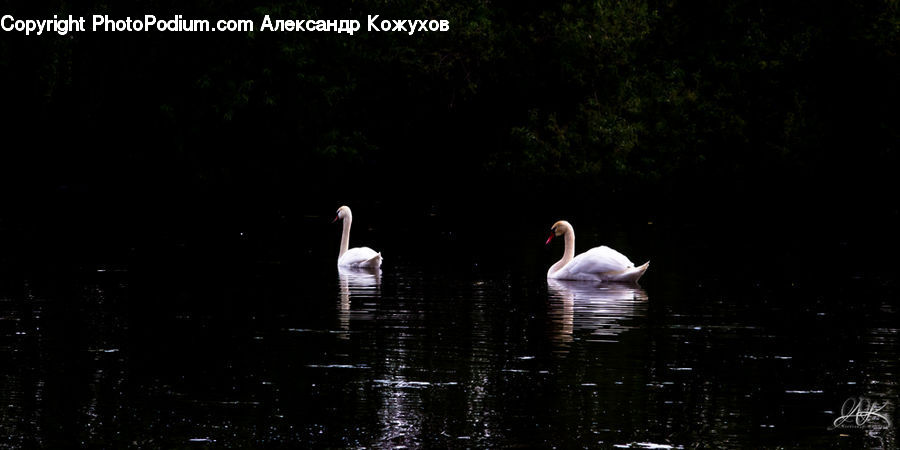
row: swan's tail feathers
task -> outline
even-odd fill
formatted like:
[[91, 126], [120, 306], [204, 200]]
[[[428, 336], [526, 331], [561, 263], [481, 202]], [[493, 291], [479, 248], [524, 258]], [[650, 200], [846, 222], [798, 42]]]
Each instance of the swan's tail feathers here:
[[640, 266], [627, 269], [623, 271], [618, 273], [615, 277], [611, 277], [611, 281], [615, 281], [637, 283], [638, 281], [646, 271], [649, 267], [649, 261], [644, 264]]
[[360, 266], [378, 268], [382, 265], [383, 257], [379, 251], [376, 255], [360, 264]]
[[649, 267], [650, 262], [648, 261], [642, 265], [635, 268], [633, 273], [634, 273], [633, 283], [634, 282], [638, 282], [638, 281], [643, 275]]

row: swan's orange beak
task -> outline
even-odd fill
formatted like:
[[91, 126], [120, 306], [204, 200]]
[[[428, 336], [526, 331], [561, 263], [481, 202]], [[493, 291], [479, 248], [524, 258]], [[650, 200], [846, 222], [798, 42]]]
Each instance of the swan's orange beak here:
[[336, 222], [339, 218], [339, 216], [334, 217], [336, 218], [330, 223], [332, 223]]
[[552, 240], [554, 236], [552, 233], [548, 238], [546, 242], [545, 241], [545, 245], [548, 245]]

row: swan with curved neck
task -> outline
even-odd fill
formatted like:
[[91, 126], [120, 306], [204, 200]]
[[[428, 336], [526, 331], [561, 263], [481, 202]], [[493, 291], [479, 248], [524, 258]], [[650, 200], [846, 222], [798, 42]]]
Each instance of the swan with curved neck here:
[[338, 266], [343, 267], [361, 267], [376, 268], [380, 267], [383, 259], [380, 252], [376, 252], [370, 248], [366, 247], [349, 248], [349, 237], [352, 220], [352, 214], [350, 208], [346, 206], [341, 206], [337, 211], [337, 215], [333, 222], [341, 220], [343, 227], [338, 260]]
[[602, 281], [637, 282], [649, 266], [649, 262], [637, 267], [625, 256], [619, 252], [606, 246], [595, 247], [575, 257], [575, 236], [573, 227], [566, 221], [558, 221], [551, 228], [552, 233], [545, 243], [549, 244], [555, 236], [564, 236], [565, 246], [563, 257], [548, 269], [547, 277], [551, 279]]

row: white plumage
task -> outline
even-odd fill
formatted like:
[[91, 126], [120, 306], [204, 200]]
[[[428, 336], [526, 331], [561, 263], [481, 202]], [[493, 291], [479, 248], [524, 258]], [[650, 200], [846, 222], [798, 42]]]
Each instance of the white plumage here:
[[337, 216], [334, 221], [343, 220], [343, 228], [338, 261], [338, 267], [375, 268], [380, 268], [383, 259], [381, 253], [366, 247], [349, 248], [349, 234], [352, 221], [352, 214], [350, 208], [346, 206], [341, 206], [337, 211]]
[[366, 267], [377, 268], [381, 266], [382, 258], [380, 252], [377, 252], [367, 247], [358, 247], [347, 250], [344, 254], [339, 256], [338, 265], [342, 267]]
[[617, 251], [606, 246], [596, 247], [574, 257], [574, 229], [567, 221], [558, 221], [551, 229], [553, 233], [547, 241], [548, 244], [554, 236], [565, 235], [565, 252], [562, 259], [548, 269], [547, 277], [551, 279], [600, 281], [615, 281], [636, 283], [649, 266], [649, 262], [637, 267], [624, 255]]

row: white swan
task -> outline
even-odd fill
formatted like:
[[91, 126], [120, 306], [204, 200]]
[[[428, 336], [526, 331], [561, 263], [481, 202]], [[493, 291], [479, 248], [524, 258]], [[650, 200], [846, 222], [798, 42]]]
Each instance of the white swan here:
[[625, 256], [617, 251], [605, 246], [596, 247], [574, 257], [574, 245], [575, 237], [573, 227], [566, 221], [558, 221], [551, 228], [552, 233], [545, 243], [550, 243], [554, 236], [565, 235], [565, 251], [562, 259], [550, 267], [546, 276], [551, 279], [602, 281], [637, 282], [649, 266], [649, 262], [637, 267]]
[[341, 206], [337, 211], [337, 215], [333, 222], [341, 219], [343, 222], [343, 228], [338, 261], [338, 267], [356, 267], [379, 268], [383, 259], [380, 252], [377, 252], [367, 247], [360, 247], [349, 249], [349, 235], [352, 219], [352, 214], [350, 208], [346, 206]]

